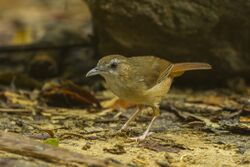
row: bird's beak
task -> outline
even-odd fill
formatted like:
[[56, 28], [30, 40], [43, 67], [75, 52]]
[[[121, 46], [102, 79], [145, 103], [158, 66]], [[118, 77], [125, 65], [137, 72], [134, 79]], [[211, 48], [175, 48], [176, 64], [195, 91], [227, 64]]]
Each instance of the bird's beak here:
[[92, 76], [100, 74], [100, 70], [96, 67], [92, 69], [86, 74], [86, 77]]

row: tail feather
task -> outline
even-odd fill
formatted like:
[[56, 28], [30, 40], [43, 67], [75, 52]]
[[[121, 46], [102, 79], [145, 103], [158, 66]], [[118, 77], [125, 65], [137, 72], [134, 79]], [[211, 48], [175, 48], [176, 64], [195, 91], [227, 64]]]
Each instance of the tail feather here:
[[210, 64], [206, 63], [200, 63], [196, 62], [198, 63], [194, 62], [196, 63], [178, 63], [174, 64], [173, 68], [170, 75], [173, 77], [176, 77], [182, 75], [185, 71], [196, 70], [203, 70], [212, 69], [212, 66]]

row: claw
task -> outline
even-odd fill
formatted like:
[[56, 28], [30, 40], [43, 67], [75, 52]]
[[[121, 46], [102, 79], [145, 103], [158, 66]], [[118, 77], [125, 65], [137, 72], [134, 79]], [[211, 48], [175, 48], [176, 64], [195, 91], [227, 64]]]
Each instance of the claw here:
[[149, 136], [153, 134], [153, 132], [148, 132], [150, 133], [145, 133], [142, 135], [137, 137], [129, 138], [132, 140], [136, 141], [136, 142], [145, 140], [147, 136]]
[[117, 132], [118, 133], [120, 133], [128, 131], [127, 127], [123, 128], [125, 127], [120, 128]]
[[154, 116], [146, 130], [143, 134], [142, 136], [131, 138], [133, 140], [139, 141], [143, 141], [146, 137], [152, 134], [154, 132], [149, 132], [152, 125], [154, 121], [157, 117], [158, 116]]

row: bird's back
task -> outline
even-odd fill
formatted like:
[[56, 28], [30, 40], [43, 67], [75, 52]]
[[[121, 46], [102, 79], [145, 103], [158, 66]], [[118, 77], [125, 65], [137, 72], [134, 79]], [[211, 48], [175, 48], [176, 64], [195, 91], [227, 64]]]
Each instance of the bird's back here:
[[149, 88], [153, 87], [157, 82], [159, 77], [165, 69], [166, 70], [171, 64], [173, 64], [168, 61], [157, 57], [151, 56], [142, 56], [138, 57], [133, 57], [129, 58], [129, 63], [130, 61], [132, 65], [133, 63], [133, 67], [136, 75], [133, 76], [137, 76], [139, 77], [134, 79], [136, 80], [139, 80], [145, 83], [146, 87]]

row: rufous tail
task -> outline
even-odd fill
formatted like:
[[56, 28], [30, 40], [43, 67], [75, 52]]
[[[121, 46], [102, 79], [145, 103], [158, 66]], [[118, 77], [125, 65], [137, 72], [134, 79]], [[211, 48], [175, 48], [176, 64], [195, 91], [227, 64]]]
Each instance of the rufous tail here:
[[194, 62], [195, 63], [191, 62], [193, 63], [178, 63], [174, 64], [173, 68], [172, 69], [170, 76], [175, 77], [177, 77], [181, 75], [186, 71], [195, 70], [203, 70], [212, 69], [212, 66], [210, 64], [206, 63], [202, 63], [196, 62], [198, 63]]

